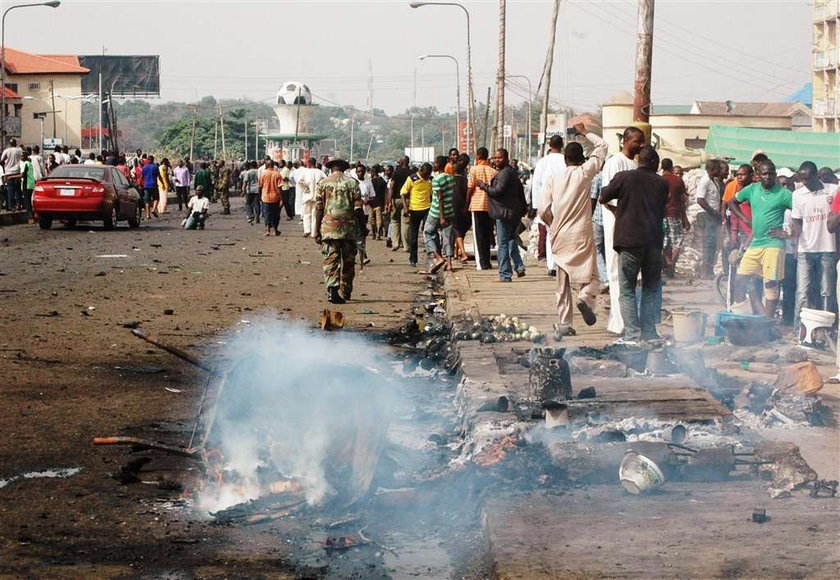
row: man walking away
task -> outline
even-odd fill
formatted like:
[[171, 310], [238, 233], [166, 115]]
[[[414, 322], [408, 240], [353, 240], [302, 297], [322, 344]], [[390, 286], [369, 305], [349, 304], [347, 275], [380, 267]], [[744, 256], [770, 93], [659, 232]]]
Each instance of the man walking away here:
[[467, 202], [469, 211], [472, 212], [473, 221], [472, 225], [475, 259], [478, 270], [489, 270], [491, 266], [490, 258], [493, 233], [493, 222], [488, 214], [487, 196], [483, 190], [477, 187], [477, 182], [490, 183], [496, 174], [488, 159], [489, 151], [484, 146], [476, 150], [476, 164], [469, 169], [467, 188]]
[[498, 171], [490, 184], [478, 180], [477, 185], [487, 196], [488, 216], [495, 221], [500, 282], [511, 282], [514, 270], [519, 278], [525, 276], [525, 267], [520, 255], [517, 230], [522, 218], [527, 211], [527, 205], [522, 184], [515, 169], [510, 165], [507, 149], [498, 149], [494, 155], [494, 162]]
[[419, 233], [421, 225], [426, 219], [431, 203], [432, 185], [430, 179], [432, 168], [430, 164], [424, 162], [418, 172], [407, 179], [400, 192], [403, 199], [404, 215], [409, 218], [409, 234], [408, 238], [409, 262], [412, 267], [416, 267], [418, 263], [418, 251]]
[[213, 184], [211, 172], [208, 167], [208, 163], [203, 160], [200, 164], [200, 169], [195, 173], [194, 182], [194, 186], [196, 189], [201, 185], [204, 189], [206, 198], [213, 189]]
[[409, 159], [406, 155], [397, 161], [397, 165], [393, 172], [386, 200], [386, 213], [390, 213], [391, 225], [391, 250], [396, 251], [402, 248], [408, 251], [409, 244], [408, 240], [409, 222], [404, 211], [403, 203], [400, 193], [410, 176]]
[[[834, 194], [830, 212], [827, 222], [827, 230], [835, 236], [835, 246], [840, 248], [840, 195]], [[836, 363], [838, 370], [838, 374], [831, 378], [828, 382], [840, 382], [840, 340], [838, 340], [836, 347]], [[838, 260], [836, 267], [836, 296], [840, 302], [840, 260]]]
[[281, 190], [282, 201], [287, 217], [287, 221], [291, 221], [294, 216], [294, 207], [293, 200], [290, 199], [290, 164], [283, 160], [279, 161], [279, 173], [282, 179]]
[[358, 230], [364, 227], [361, 194], [357, 181], [343, 174], [350, 166], [348, 162], [342, 159], [333, 159], [325, 165], [332, 173], [318, 183], [315, 200], [315, 217], [314, 232], [315, 242], [321, 245], [321, 251], [324, 257], [323, 268], [328, 301], [335, 304], [342, 304], [351, 299], [355, 272], [355, 262]]
[[316, 162], [314, 157], [310, 157], [306, 163], [306, 168], [301, 168], [297, 174], [298, 183], [297, 184], [298, 191], [301, 195], [303, 210], [303, 236], [308, 237], [312, 235], [313, 231], [314, 221], [315, 197], [318, 183], [326, 177], [323, 171], [316, 167]]
[[[566, 165], [563, 153], [563, 137], [554, 134], [549, 140], [549, 153], [539, 160], [535, 167], [531, 186], [532, 198], [532, 207], [537, 209], [541, 206], [542, 194], [546, 183], [550, 180], [552, 176], [563, 171]], [[537, 259], [546, 259], [546, 268], [549, 275], [554, 275], [555, 271], [553, 257], [547, 237], [548, 230], [545, 223], [541, 221], [538, 216], [536, 221], [539, 235], [538, 240]]]
[[260, 187], [256, 161], [245, 162], [247, 169], [240, 174], [241, 188], [241, 194], [244, 198], [244, 206], [249, 225], [256, 223], [260, 224]]
[[358, 233], [357, 244], [358, 249], [361, 255], [360, 260], [363, 266], [370, 262], [366, 252], [366, 241], [368, 233], [368, 225], [371, 212], [370, 203], [375, 197], [375, 191], [371, 180], [366, 178], [367, 167], [362, 164], [358, 164], [355, 168], [356, 179], [358, 180], [363, 209], [362, 222]]
[[714, 274], [714, 268], [717, 252], [717, 238], [722, 220], [720, 212], [722, 193], [718, 180], [722, 164], [717, 160], [709, 160], [704, 167], [706, 171], [697, 184], [696, 199], [698, 204], [704, 211], [699, 213], [696, 218], [697, 233], [701, 243], [702, 262], [700, 275], [705, 278], [712, 278]]
[[223, 210], [223, 215], [229, 215], [230, 213], [229, 191], [231, 183], [231, 171], [226, 162], [224, 161], [219, 161], [218, 174], [218, 178], [215, 183], [216, 189], [216, 197], [220, 200]]
[[446, 264], [446, 270], [452, 270], [453, 242], [453, 225], [454, 209], [453, 202], [455, 179], [452, 175], [444, 171], [447, 164], [447, 158], [443, 156], [438, 156], [435, 161], [432, 183], [432, 199], [424, 231], [425, 246], [426, 252], [434, 256], [434, 262], [430, 268], [430, 273], [435, 273]]
[[174, 169], [175, 181], [175, 187], [179, 211], [182, 211], [184, 206], [187, 204], [189, 196], [191, 178], [189, 169], [187, 168], [183, 159], [179, 159], [176, 168]]
[[387, 182], [381, 177], [382, 169], [380, 165], [376, 164], [371, 167], [371, 181], [374, 191], [374, 196], [369, 203], [370, 212], [369, 214], [372, 239], [379, 240], [385, 227], [383, 220], [383, 210], [387, 193]]
[[280, 189], [282, 180], [271, 159], [266, 162], [265, 170], [259, 180], [263, 218], [265, 222], [265, 236], [270, 236], [273, 232], [276, 237], [280, 235], [279, 227], [281, 196]]
[[[610, 310], [607, 327], [607, 331], [620, 336], [625, 329], [621, 313], [619, 279], [619, 262], [618, 255], [614, 248], [615, 222], [615, 214], [611, 211], [602, 211], [604, 235], [605, 261], [607, 269], [610, 298]], [[641, 148], [645, 143], [645, 133], [639, 129], [631, 126], [626, 128], [623, 133], [622, 148], [621, 152], [610, 157], [605, 163], [602, 173], [602, 187], [607, 187], [615, 176], [621, 172], [635, 169], [637, 165], [635, 158]]]
[[454, 182], [453, 205], [454, 216], [453, 221], [453, 232], [455, 248], [455, 256], [465, 265], [468, 261], [468, 256], [464, 244], [464, 239], [470, 228], [471, 222], [471, 217], [468, 207], [467, 199], [468, 169], [470, 160], [469, 156], [461, 153], [455, 166]]
[[673, 171], [673, 161], [667, 158], [661, 161], [662, 175], [668, 185], [668, 199], [665, 210], [665, 238], [663, 260], [665, 273], [670, 277], [674, 277], [676, 273], [676, 266], [681, 252], [685, 231], [690, 231], [690, 225], [686, 213], [686, 189], [682, 178], [676, 176]]
[[13, 211], [21, 209], [22, 203], [22, 184], [21, 163], [23, 155], [23, 149], [17, 145], [16, 139], [12, 138], [9, 142], [9, 146], [3, 151], [0, 157], [0, 162], [3, 166], [3, 171], [6, 188], [6, 207], [7, 211]]
[[[793, 192], [791, 218], [792, 237], [798, 238], [797, 278], [794, 328], [798, 336], [801, 308], [811, 307], [821, 310], [829, 310], [833, 308], [832, 300], [835, 286], [835, 265], [837, 260], [835, 238], [828, 230], [827, 223], [833, 198], [838, 192], [837, 186], [823, 184], [819, 179], [816, 165], [812, 162], [808, 161], [801, 164], [798, 172], [804, 185]], [[813, 302], [808, 299], [811, 294], [819, 298], [818, 302]]]
[[[743, 202], [749, 202], [752, 212], [751, 222], [753, 238], [741, 260], [735, 285], [735, 302], [743, 302], [746, 298], [746, 289], [750, 277], [762, 278], [764, 283], [764, 316], [774, 319], [780, 293], [779, 284], [784, 279], [785, 257], [785, 233], [783, 229], [785, 210], [792, 209], [792, 193], [779, 185], [776, 181], [775, 165], [769, 160], [759, 164], [759, 182], [752, 184], [738, 192], [731, 207], [732, 211], [739, 219], [747, 221], [746, 217], [740, 209], [739, 204]], [[750, 296], [753, 312], [757, 314], [762, 311], [761, 296], [753, 292]]]
[[148, 155], [148, 161], [142, 168], [142, 173], [146, 219], [151, 219], [152, 215], [158, 217], [157, 206], [159, 198], [158, 182], [159, 166], [154, 161], [154, 156]]
[[[668, 183], [656, 173], [660, 158], [652, 146], [644, 146], [639, 151], [639, 167], [635, 170], [623, 172], [615, 176], [607, 187], [603, 188], [600, 199], [602, 205], [617, 199], [618, 206], [606, 205], [607, 209], [615, 214], [615, 234], [613, 242], [615, 251], [619, 254], [620, 309], [625, 329], [623, 343], [633, 344], [640, 340], [653, 340], [658, 338], [656, 328], [659, 312], [659, 289], [661, 284], [663, 233], [662, 225], [668, 196]], [[642, 280], [641, 305], [637, 308], [637, 281], [640, 271]]]
[[576, 124], [575, 132], [584, 136], [595, 147], [589, 159], [585, 160], [581, 144], [574, 142], [567, 145], [565, 152], [565, 170], [551, 176], [543, 188], [538, 214], [541, 221], [549, 226], [549, 251], [554, 254], [556, 269], [556, 290], [558, 322], [555, 328], [555, 338], [576, 334], [573, 326], [573, 287], [577, 294], [576, 306], [581, 313], [585, 323], [590, 326], [596, 323], [594, 309], [596, 298], [600, 287], [593, 229], [591, 225], [591, 207], [590, 192], [592, 181], [601, 168], [607, 153], [607, 143], [586, 130], [584, 124]]

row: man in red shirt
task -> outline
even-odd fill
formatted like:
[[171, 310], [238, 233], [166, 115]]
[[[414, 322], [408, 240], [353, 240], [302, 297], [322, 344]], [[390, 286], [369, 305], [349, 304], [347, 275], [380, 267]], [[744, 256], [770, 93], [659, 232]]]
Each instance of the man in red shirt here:
[[668, 198], [665, 210], [665, 233], [663, 255], [664, 274], [672, 278], [675, 274], [675, 267], [681, 251], [685, 232], [690, 230], [690, 225], [686, 213], [686, 190], [684, 180], [674, 173], [674, 166], [671, 159], [666, 158], [661, 161], [662, 176], [668, 184]]

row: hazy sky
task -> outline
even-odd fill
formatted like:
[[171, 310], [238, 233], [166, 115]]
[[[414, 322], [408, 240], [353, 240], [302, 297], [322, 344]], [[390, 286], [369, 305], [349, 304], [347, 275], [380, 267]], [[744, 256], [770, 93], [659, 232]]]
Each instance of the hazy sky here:
[[[417, 104], [451, 111], [455, 104], [455, 64], [449, 59], [416, 60], [419, 55], [445, 52], [460, 59], [463, 103], [466, 107], [466, 27], [463, 12], [455, 7], [410, 8], [407, 1], [344, 1], [322, 2], [203, 0], [199, 2], [63, 0], [60, 8], [26, 8], [11, 12], [6, 19], [6, 45], [33, 53], [98, 54], [105, 48], [107, 54], [160, 54], [162, 100], [193, 101], [210, 93], [218, 98], [272, 99], [283, 80], [307, 82], [317, 101], [366, 106], [369, 60], [373, 71], [374, 106], [395, 114], [414, 104], [414, 69], [418, 74]], [[659, 104], [684, 104], [695, 100], [781, 100], [810, 80], [812, 1], [708, 1], [656, 0], [652, 101]], [[590, 109], [620, 90], [632, 91], [634, 68], [636, 0], [563, 1], [559, 20], [552, 97], [579, 109]], [[507, 0], [507, 74], [527, 75], [536, 90], [545, 57], [552, 2]], [[476, 97], [485, 100], [487, 88], [493, 86], [498, 57], [498, 2], [463, 2], [471, 13], [473, 70]], [[519, 103], [527, 96], [524, 80], [514, 79], [509, 86], [507, 102]], [[3, 9], [15, 3], [1, 0]]]

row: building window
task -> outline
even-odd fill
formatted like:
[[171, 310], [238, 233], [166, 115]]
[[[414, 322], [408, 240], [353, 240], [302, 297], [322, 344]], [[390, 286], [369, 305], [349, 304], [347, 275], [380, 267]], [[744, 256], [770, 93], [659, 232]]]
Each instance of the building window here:
[[17, 93], [18, 89], [18, 84], [16, 83], [6, 83], [5, 86], [11, 91]]
[[28, 84], [28, 88], [31, 92], [32, 91], [40, 90], [40, 83], [38, 82], [32, 82]]

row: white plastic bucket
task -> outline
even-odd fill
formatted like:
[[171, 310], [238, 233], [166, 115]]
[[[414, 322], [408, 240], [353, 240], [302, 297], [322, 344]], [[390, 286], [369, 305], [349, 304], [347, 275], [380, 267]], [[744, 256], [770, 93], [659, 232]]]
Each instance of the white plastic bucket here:
[[672, 312], [672, 316], [674, 332], [674, 338], [676, 342], [687, 343], [699, 342], [704, 339], [707, 320], [707, 314], [698, 310], [683, 310]]
[[664, 484], [666, 479], [663, 473], [654, 461], [634, 451], [628, 450], [625, 454], [619, 468], [619, 477], [622, 487], [628, 492], [634, 495], [644, 494], [657, 488]]

